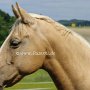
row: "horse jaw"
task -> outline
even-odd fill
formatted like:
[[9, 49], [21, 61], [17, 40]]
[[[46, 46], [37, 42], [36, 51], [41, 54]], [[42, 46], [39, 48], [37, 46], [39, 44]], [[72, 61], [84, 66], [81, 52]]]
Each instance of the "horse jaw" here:
[[[55, 84], [58, 90], [75, 90], [74, 87], [73, 87], [71, 82], [69, 78], [68, 78], [60, 64], [59, 64], [57, 59], [51, 57], [51, 58], [46, 60], [44, 63], [44, 69], [48, 72]], [[53, 60], [50, 60], [51, 59]], [[62, 87], [62, 85], [63, 85], [63, 86]]]

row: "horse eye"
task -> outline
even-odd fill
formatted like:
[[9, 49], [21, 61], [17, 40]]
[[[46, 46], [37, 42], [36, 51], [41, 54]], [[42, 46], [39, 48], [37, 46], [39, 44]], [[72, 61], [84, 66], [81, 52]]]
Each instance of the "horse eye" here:
[[21, 42], [21, 41], [14, 39], [16, 40], [11, 40], [10, 42], [10, 46], [15, 49], [19, 47], [19, 45]]

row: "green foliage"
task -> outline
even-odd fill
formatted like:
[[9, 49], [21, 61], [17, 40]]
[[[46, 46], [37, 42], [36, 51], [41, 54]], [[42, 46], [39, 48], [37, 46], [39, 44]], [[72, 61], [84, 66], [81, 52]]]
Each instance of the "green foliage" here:
[[15, 20], [15, 18], [14, 17], [9, 15], [9, 14], [6, 13], [1, 10], [0, 11], [0, 46], [1, 46], [6, 37], [9, 33], [11, 27]]

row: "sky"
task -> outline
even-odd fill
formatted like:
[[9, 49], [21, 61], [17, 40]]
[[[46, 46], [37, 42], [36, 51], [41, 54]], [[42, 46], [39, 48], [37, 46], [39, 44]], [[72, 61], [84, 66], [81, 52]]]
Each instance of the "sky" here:
[[27, 12], [31, 13], [42, 14], [50, 17], [56, 20], [61, 20], [66, 19], [68, 20], [73, 19], [77, 19], [90, 20], [90, 0], [0, 0], [0, 9], [1, 9], [6, 12], [10, 14], [11, 15], [13, 15], [12, 11], [11, 6], [13, 3], [15, 6], [15, 2], [18, 2], [22, 8], [24, 8]]

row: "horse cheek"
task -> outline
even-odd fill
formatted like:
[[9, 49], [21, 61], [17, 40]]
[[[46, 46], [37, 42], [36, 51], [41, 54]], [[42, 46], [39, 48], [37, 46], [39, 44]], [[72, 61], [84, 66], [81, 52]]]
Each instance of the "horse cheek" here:
[[36, 56], [32, 57], [31, 56], [29, 57], [30, 56], [27, 56], [23, 57], [20, 58], [20, 56], [16, 61], [15, 63], [19, 71], [24, 74], [30, 74], [36, 71], [42, 66], [43, 62], [43, 57], [38, 56], [34, 57]]

